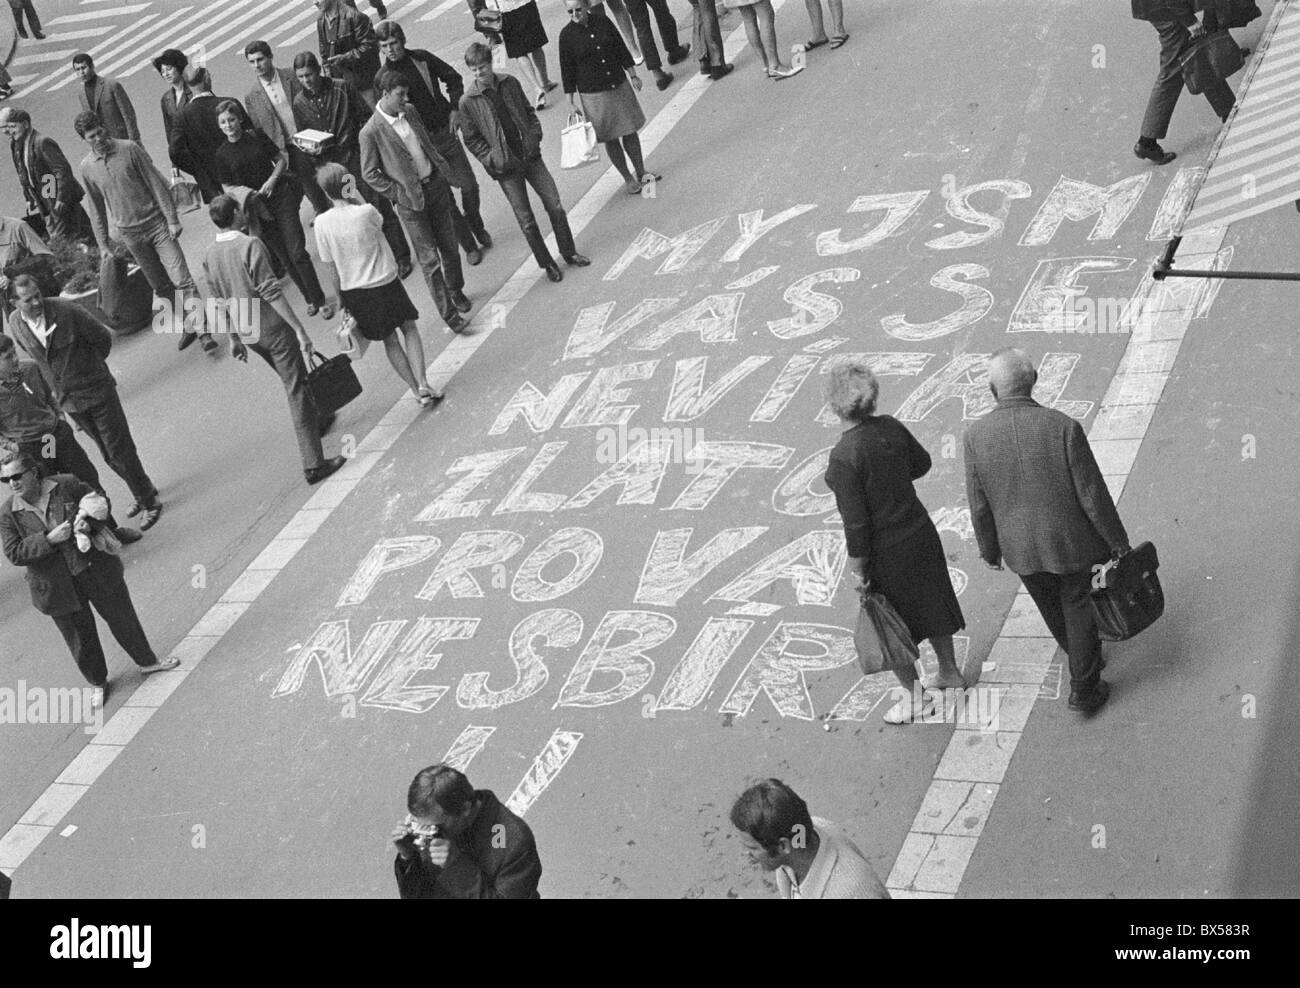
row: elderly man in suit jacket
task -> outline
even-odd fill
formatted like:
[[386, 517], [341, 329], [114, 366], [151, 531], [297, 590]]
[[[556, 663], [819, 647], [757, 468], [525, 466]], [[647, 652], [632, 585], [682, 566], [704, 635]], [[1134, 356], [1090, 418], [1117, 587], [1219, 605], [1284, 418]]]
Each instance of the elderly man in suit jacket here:
[[407, 98], [410, 86], [402, 74], [387, 69], [379, 74], [377, 85], [381, 94], [375, 112], [360, 131], [362, 177], [374, 190], [390, 200], [406, 228], [440, 314], [453, 331], [459, 331], [466, 323], [459, 313], [467, 313], [473, 306], [463, 292], [464, 282], [447, 175], [450, 166], [438, 151]]
[[330, 202], [315, 180], [315, 166], [311, 160], [291, 139], [298, 129], [293, 113], [293, 101], [303, 89], [292, 71], [275, 67], [271, 48], [265, 40], [253, 40], [244, 47], [244, 55], [254, 71], [258, 83], [245, 96], [244, 105], [255, 127], [271, 139], [280, 150], [286, 152], [291, 170], [296, 175], [316, 214], [330, 209]]
[[25, 273], [14, 278], [15, 308], [7, 323], [8, 334], [38, 366], [63, 410], [95, 442], [106, 463], [125, 481], [135, 500], [126, 517], [142, 516], [141, 528], [146, 530], [156, 523], [163, 510], [157, 489], [142, 465], [106, 359], [112, 347], [112, 335], [106, 327], [78, 305], [53, 298], [43, 299], [37, 279]]
[[91, 685], [107, 691], [108, 671], [92, 608], [105, 620], [116, 640], [145, 674], [173, 669], [180, 664], [175, 657], [159, 660], [144, 633], [125, 582], [122, 563], [117, 557], [92, 545], [84, 552], [77, 546], [76, 530], [82, 518], [102, 521], [108, 513], [106, 500], [85, 482], [65, 473], [42, 478], [31, 456], [18, 452], [0, 465], [0, 534], [5, 557], [14, 565], [24, 567], [34, 607], [54, 620], [83, 676]]
[[964, 443], [967, 494], [980, 555], [990, 567], [1001, 570], [1003, 562], [1020, 577], [1060, 647], [1068, 654], [1071, 681], [1070, 708], [1091, 713], [1106, 702], [1110, 686], [1099, 678], [1104, 662], [1096, 622], [1089, 597], [1094, 569], [1109, 557], [1129, 551], [1128, 537], [1080, 423], [1061, 412], [1041, 406], [1030, 396], [1038, 375], [1029, 357], [1022, 350], [1007, 348], [994, 354], [988, 364], [989, 385], [997, 404], [988, 415], [967, 427]]
[[[178, 112], [169, 143], [169, 154], [173, 165], [193, 175], [201, 193], [204, 204], [208, 204], [223, 191], [215, 176], [213, 163], [216, 150], [228, 142], [217, 121], [217, 108], [226, 97], [216, 97], [212, 92], [211, 74], [205, 67], [191, 65], [186, 69], [184, 78], [191, 91], [190, 101]], [[253, 125], [245, 110], [243, 121], [245, 128], [251, 129]]]
[[[1212, 11], [1207, 10], [1200, 21], [1196, 15], [1196, 7], [1206, 8], [1203, 0], [1132, 0], [1133, 18], [1150, 22], [1157, 31], [1160, 45], [1159, 68], [1142, 122], [1140, 137], [1134, 148], [1135, 156], [1163, 165], [1175, 160], [1176, 153], [1164, 150], [1157, 141], [1165, 137], [1178, 99], [1185, 85], [1179, 59], [1190, 43], [1217, 29], [1217, 20]], [[1205, 89], [1204, 94], [1221, 121], [1226, 120], [1235, 102], [1235, 95], [1226, 81], [1219, 79]]]
[[34, 130], [28, 112], [14, 106], [0, 110], [0, 123], [9, 138], [12, 158], [28, 208], [28, 216], [39, 217], [47, 236], [94, 242], [89, 218], [81, 205], [84, 193], [65, 155], [56, 141]]
[[133, 106], [125, 90], [119, 82], [96, 75], [92, 57], [86, 53], [79, 53], [73, 56], [73, 70], [83, 83], [79, 98], [81, 112], [92, 112], [97, 114], [112, 138], [140, 143], [140, 135]]

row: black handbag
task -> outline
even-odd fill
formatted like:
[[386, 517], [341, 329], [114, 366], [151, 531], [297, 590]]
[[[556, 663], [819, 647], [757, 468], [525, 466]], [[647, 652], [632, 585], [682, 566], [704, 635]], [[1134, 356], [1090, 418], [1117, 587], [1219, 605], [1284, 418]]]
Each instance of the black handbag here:
[[328, 359], [313, 351], [312, 359], [313, 363], [308, 375], [308, 386], [320, 415], [332, 413], [345, 406], [362, 393], [362, 387], [347, 355], [340, 354]]
[[1124, 641], [1137, 635], [1161, 616], [1164, 609], [1164, 595], [1157, 575], [1158, 557], [1153, 545], [1150, 541], [1142, 543], [1126, 554], [1105, 564], [1094, 576], [1090, 597], [1101, 639], [1110, 642]]
[[1240, 48], [1226, 29], [1206, 36], [1192, 43], [1180, 57], [1179, 62], [1188, 91], [1194, 95], [1203, 93], [1208, 87], [1233, 75], [1244, 66], [1244, 57]]

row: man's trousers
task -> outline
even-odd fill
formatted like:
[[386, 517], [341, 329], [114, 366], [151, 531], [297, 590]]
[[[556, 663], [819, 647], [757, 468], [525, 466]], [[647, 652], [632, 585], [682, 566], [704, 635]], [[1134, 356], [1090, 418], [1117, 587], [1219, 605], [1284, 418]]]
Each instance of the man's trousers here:
[[518, 223], [539, 266], [543, 268], [554, 263], [540, 230], [530, 202], [526, 184], [536, 191], [550, 220], [561, 255], [567, 259], [577, 251], [557, 187], [540, 154], [536, 158], [528, 162], [516, 173], [499, 177], [498, 181], [512, 208]]
[[120, 574], [92, 567], [72, 577], [82, 607], [73, 613], [52, 617], [84, 678], [93, 686], [101, 687], [107, 683], [107, 667], [92, 607], [107, 624], [114, 638], [138, 666], [150, 666], [158, 661], [140, 623], [124, 579]]
[[263, 324], [258, 342], [249, 345], [249, 349], [257, 353], [281, 378], [288, 402], [303, 469], [307, 470], [320, 466], [324, 460], [320, 431], [320, 415], [307, 383], [308, 372], [296, 334], [278, 319], [270, 326]]
[[1101, 646], [1095, 616], [1089, 597], [1092, 578], [1091, 570], [1064, 575], [1045, 573], [1020, 574], [1020, 578], [1042, 615], [1045, 623], [1058, 644], [1068, 655], [1072, 694], [1086, 694], [1095, 688], [1100, 674]]
[[[1160, 68], [1150, 95], [1141, 130], [1141, 137], [1157, 140], [1165, 138], [1177, 102], [1185, 84], [1178, 58], [1190, 42], [1190, 36], [1187, 28], [1175, 21], [1154, 23], [1160, 42]], [[1225, 120], [1235, 103], [1235, 96], [1227, 81], [1219, 80], [1212, 86], [1207, 88], [1204, 94], [1221, 120]]]
[[157, 497], [157, 490], [142, 466], [125, 414], [115, 387], [109, 384], [104, 390], [101, 400], [92, 406], [68, 413], [78, 427], [94, 441], [106, 463], [125, 482], [136, 501], [145, 506]]
[[458, 242], [453, 213], [451, 186], [435, 171], [422, 185], [425, 202], [423, 210], [412, 210], [398, 203], [394, 205], [412, 243], [415, 255], [425, 276], [432, 296], [441, 316], [449, 324], [459, 319], [447, 293], [462, 291], [464, 286], [463, 272], [458, 251]]

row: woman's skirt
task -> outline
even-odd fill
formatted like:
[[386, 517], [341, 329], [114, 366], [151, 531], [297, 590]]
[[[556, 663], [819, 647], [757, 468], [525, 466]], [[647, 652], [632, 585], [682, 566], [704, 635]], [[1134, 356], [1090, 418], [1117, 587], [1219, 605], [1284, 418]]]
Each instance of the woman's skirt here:
[[507, 56], [511, 58], [523, 57], [548, 43], [548, 37], [545, 32], [537, 6], [534, 1], [514, 10], [503, 12], [501, 33], [506, 49]]
[[901, 542], [875, 551], [870, 574], [873, 589], [882, 593], [893, 606], [908, 628], [915, 643], [951, 634], [965, 627], [964, 618], [953, 589], [941, 540], [933, 524], [928, 521], [922, 529]]
[[358, 330], [365, 339], [376, 342], [384, 340], [404, 323], [418, 319], [418, 313], [399, 279], [395, 278], [390, 282], [376, 287], [340, 290], [340, 302], [356, 321]]
[[645, 117], [636, 95], [626, 77], [616, 89], [592, 93], [579, 93], [581, 105], [586, 118], [594, 127], [597, 140], [602, 143], [619, 139], [638, 132], [645, 123]]

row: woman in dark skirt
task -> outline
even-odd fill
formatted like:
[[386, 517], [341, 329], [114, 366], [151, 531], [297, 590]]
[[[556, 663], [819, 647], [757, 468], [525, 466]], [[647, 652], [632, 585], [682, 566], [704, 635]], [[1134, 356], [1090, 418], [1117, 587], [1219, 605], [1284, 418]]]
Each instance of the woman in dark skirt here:
[[[851, 570], [889, 601], [907, 626], [915, 643], [929, 639], [939, 661], [939, 676], [930, 686], [937, 689], [960, 688], [966, 686], [955, 660], [952, 635], [966, 626], [953, 588], [939, 535], [914, 489], [913, 481], [928, 473], [932, 458], [901, 423], [889, 416], [875, 414], [879, 385], [867, 364], [846, 358], [832, 366], [826, 386], [826, 397], [831, 409], [844, 421], [845, 431], [831, 453], [825, 481], [835, 496], [844, 525]], [[913, 708], [916, 668], [910, 663], [892, 670], [909, 695], [886, 714], [886, 721], [893, 724], [910, 723], [920, 711]]]
[[383, 343], [391, 365], [421, 405], [428, 407], [444, 397], [427, 382], [425, 356], [417, 324], [418, 314], [400, 280], [394, 255], [383, 233], [383, 218], [377, 209], [365, 201], [356, 190], [356, 180], [341, 164], [327, 163], [317, 173], [318, 182], [331, 203], [331, 208], [317, 216], [314, 227], [316, 241], [321, 260], [334, 267], [340, 287], [340, 303], [356, 322], [358, 331], [365, 339]]
[[[534, 90], [535, 109], [541, 110], [547, 107], [547, 93], [556, 88], [556, 84], [549, 79], [544, 47], [548, 40], [535, 0], [469, 0], [469, 6], [478, 23], [481, 17], [494, 18], [500, 14], [500, 34], [508, 57], [516, 60], [523, 75], [529, 80]], [[480, 27], [481, 33], [491, 34]]]
[[591, 15], [588, 0], [565, 0], [570, 19], [559, 35], [559, 57], [563, 87], [574, 110], [581, 112], [594, 127], [597, 140], [603, 144], [613, 164], [625, 181], [625, 189], [630, 194], [639, 194], [643, 186], [662, 178], [645, 170], [638, 132], [646, 120], [636, 95], [643, 85], [635, 70], [632, 56], [610, 20], [602, 15]]

